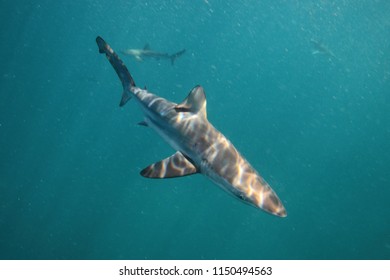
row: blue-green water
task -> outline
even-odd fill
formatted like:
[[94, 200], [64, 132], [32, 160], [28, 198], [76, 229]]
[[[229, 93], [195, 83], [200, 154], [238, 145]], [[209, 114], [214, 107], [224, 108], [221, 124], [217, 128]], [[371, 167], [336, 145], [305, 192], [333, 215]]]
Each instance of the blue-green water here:
[[[385, 0], [303, 1], [227, 1], [223, 0], [175, 1], [21, 1], [1, 0], [0, 8], [0, 259], [390, 259], [390, 2]], [[171, 67], [170, 62], [150, 60], [139, 63], [130, 57], [123, 57], [139, 86], [147, 85], [148, 90], [179, 103], [194, 85], [201, 84], [205, 89], [208, 100], [208, 119], [228, 137], [277, 192], [289, 212], [287, 218], [274, 217], [234, 199], [201, 175], [165, 180], [147, 180], [138, 174], [144, 167], [173, 153], [170, 147], [150, 129], [136, 126], [143, 117], [135, 102], [130, 102], [123, 108], [118, 107], [122, 87], [113, 69], [98, 51], [95, 41], [97, 35], [102, 36], [117, 51], [129, 48], [141, 48], [148, 42], [153, 50], [172, 53], [186, 47], [187, 52]], [[338, 58], [312, 54], [312, 39], [322, 41]]]

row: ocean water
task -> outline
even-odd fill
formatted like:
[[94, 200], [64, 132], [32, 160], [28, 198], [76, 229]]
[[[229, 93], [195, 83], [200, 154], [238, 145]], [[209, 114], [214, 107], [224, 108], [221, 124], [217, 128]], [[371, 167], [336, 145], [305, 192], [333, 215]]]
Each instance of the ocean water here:
[[[0, 259], [390, 259], [390, 2], [385, 0], [303, 1], [294, 0], [234, 1], [218, 0], [124, 1], [89, 0], [71, 1], [22, 1], [0, 0]], [[123, 57], [137, 84], [169, 100], [181, 102], [194, 85], [202, 85], [206, 91], [208, 118], [238, 149], [271, 185], [283, 202], [288, 212], [286, 219], [272, 216], [232, 198], [202, 175], [163, 180], [144, 179], [138, 172], [148, 165], [175, 152], [152, 130], [136, 125], [143, 117], [135, 101], [119, 109], [121, 85], [114, 71], [103, 55], [99, 55], [95, 40], [99, 34], [118, 52], [128, 48], [141, 48], [147, 43], [156, 51], [172, 53], [185, 48], [187, 52], [172, 65], [169, 61], [152, 59], [140, 62], [129, 56]], [[325, 54], [313, 54], [313, 39], [327, 47]]]

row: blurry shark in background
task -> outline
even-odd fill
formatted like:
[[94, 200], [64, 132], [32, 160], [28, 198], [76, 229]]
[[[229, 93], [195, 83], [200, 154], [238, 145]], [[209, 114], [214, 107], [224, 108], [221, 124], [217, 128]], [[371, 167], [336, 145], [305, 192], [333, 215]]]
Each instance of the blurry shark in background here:
[[223, 135], [207, 120], [205, 92], [201, 86], [194, 87], [183, 102], [177, 104], [149, 92], [136, 86], [134, 81], [126, 66], [114, 51], [100, 36], [96, 40], [100, 53], [105, 54], [118, 76], [122, 84], [123, 90], [120, 107], [132, 98], [139, 104], [144, 114], [144, 120], [139, 124], [154, 129], [176, 152], [172, 155], [143, 169], [140, 174], [148, 178], [169, 178], [185, 176], [200, 173], [240, 200], [274, 215], [282, 217], [288, 215], [281, 201], [271, 187], [241, 155], [229, 140]]
[[312, 39], [310, 41], [312, 44], [312, 49], [313, 47], [312, 54], [314, 55], [321, 54], [326, 56], [330, 58], [335, 58], [333, 59], [339, 60], [333, 52], [325, 45], [320, 41], [319, 41]]
[[163, 59], [168, 60], [170, 60], [172, 65], [173, 65], [176, 59], [184, 54], [186, 50], [184, 49], [171, 55], [167, 53], [162, 53], [151, 50], [149, 44], [146, 44], [143, 49], [127, 49], [121, 52], [123, 53], [123, 54], [132, 56], [138, 61], [142, 61], [146, 58], [153, 58], [157, 60]]

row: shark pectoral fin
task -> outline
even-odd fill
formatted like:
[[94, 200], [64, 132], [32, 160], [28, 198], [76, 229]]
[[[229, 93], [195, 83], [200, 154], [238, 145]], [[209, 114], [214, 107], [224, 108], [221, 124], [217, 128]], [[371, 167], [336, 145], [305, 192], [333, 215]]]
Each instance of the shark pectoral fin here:
[[161, 161], [155, 163], [147, 167], [140, 172], [142, 176], [150, 178], [169, 178], [185, 176], [193, 174], [198, 173], [197, 168], [180, 152], [176, 152], [175, 154]]
[[186, 99], [175, 107], [176, 112], [190, 112], [196, 114], [198, 114], [206, 118], [207, 117], [206, 106], [206, 99], [204, 91], [202, 87], [200, 86], [195, 86], [188, 95]]

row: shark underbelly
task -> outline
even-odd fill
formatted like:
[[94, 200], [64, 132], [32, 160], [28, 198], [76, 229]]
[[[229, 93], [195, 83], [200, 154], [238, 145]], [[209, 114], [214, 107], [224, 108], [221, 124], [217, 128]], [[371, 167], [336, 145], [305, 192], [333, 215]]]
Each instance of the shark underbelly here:
[[182, 136], [175, 134], [173, 129], [169, 126], [156, 122], [153, 118], [146, 116], [145, 121], [149, 127], [150, 127], [170, 145], [174, 150], [182, 152], [185, 152], [186, 149], [183, 146], [182, 141], [183, 143]]
[[151, 128], [169, 144], [174, 150], [182, 152], [186, 156], [192, 159], [196, 162], [196, 158], [199, 154], [199, 146], [195, 144], [199, 141], [196, 138], [199, 134], [187, 127], [183, 127], [186, 122], [187, 124], [189, 120], [186, 120], [185, 114], [177, 115], [177, 114], [172, 117], [170, 111], [172, 108], [168, 106], [165, 110], [157, 112], [153, 110], [150, 110], [149, 106], [146, 106], [142, 101], [138, 100], [142, 105], [142, 108], [144, 112], [144, 120], [148, 126]]
[[270, 213], [280, 216], [286, 216], [285, 209], [276, 194], [269, 185], [250, 164], [238, 151], [230, 141], [221, 133], [214, 128], [214, 136], [209, 143], [209, 148], [203, 153], [199, 164], [201, 172], [224, 190], [244, 202], [257, 208], [260, 208]]

